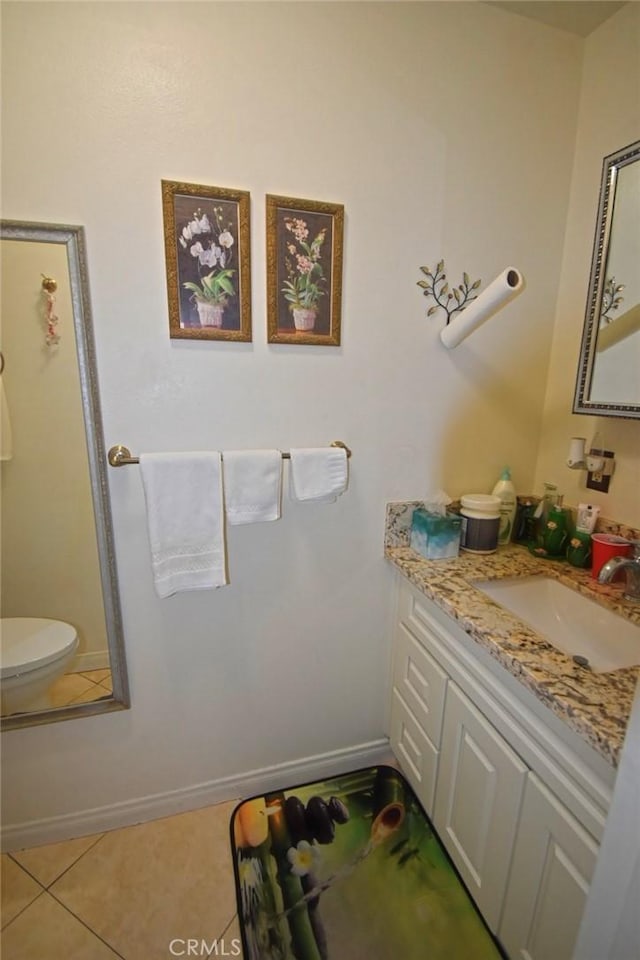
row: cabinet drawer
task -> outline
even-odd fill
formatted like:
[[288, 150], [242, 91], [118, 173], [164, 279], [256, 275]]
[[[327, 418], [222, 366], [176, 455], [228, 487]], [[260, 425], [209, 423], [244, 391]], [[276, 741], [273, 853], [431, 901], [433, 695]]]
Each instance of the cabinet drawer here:
[[432, 616], [429, 610], [430, 601], [421, 595], [413, 588], [403, 583], [400, 589], [398, 613], [400, 622], [404, 624], [415, 636], [430, 648], [435, 640], [437, 644], [442, 642], [443, 628]]
[[394, 669], [393, 684], [433, 744], [438, 748], [440, 744], [447, 680], [447, 675], [405, 626], [401, 623], [397, 629], [395, 644]]
[[428, 815], [432, 816], [438, 761], [438, 752], [420, 726], [397, 690], [393, 691], [390, 731], [390, 743], [394, 754], [397, 758], [403, 771]]

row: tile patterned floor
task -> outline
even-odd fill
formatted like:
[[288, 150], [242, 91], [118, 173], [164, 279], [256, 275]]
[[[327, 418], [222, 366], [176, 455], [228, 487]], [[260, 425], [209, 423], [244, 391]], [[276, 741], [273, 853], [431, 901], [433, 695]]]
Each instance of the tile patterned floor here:
[[53, 707], [60, 707], [75, 703], [81, 703], [93, 701], [112, 694], [111, 672], [108, 668], [96, 670], [65, 674], [54, 683], [50, 692]]
[[54, 682], [49, 692], [52, 707], [57, 708], [63, 707], [71, 704], [91, 702], [112, 694], [112, 682], [110, 669], [106, 668], [76, 673], [65, 674]]
[[[1, 955], [4, 960], [169, 960], [177, 956], [241, 956], [228, 825], [235, 801], [203, 809], [84, 838], [2, 855], [2, 912]], [[203, 941], [200, 954], [186, 953], [188, 940]], [[217, 953], [211, 951], [215, 939]]]

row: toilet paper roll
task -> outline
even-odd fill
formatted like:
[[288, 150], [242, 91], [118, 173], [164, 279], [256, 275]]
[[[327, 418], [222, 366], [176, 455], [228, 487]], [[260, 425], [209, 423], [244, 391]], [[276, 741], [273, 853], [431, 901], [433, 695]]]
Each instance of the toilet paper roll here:
[[449, 349], [455, 347], [483, 323], [522, 292], [525, 286], [525, 280], [521, 273], [515, 268], [509, 267], [500, 274], [478, 297], [453, 318], [447, 326], [441, 331], [440, 338], [443, 344]]

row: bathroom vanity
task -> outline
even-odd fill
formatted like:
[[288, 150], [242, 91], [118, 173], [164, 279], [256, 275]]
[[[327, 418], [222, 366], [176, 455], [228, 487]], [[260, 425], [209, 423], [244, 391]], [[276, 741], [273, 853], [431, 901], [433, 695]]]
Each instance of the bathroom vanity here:
[[620, 587], [594, 587], [587, 571], [578, 571], [565, 564], [539, 560], [520, 547], [508, 547], [486, 556], [464, 554], [452, 560], [426, 561], [404, 544], [407, 513], [400, 510], [387, 521], [386, 556], [398, 570], [389, 707], [389, 735], [394, 754], [433, 823], [491, 930], [498, 936], [511, 959], [570, 960], [575, 943], [610, 804], [617, 765], [639, 671], [637, 666], [600, 674], [580, 666], [474, 586], [476, 581], [540, 574], [554, 576], [637, 623], [640, 613], [620, 598]]

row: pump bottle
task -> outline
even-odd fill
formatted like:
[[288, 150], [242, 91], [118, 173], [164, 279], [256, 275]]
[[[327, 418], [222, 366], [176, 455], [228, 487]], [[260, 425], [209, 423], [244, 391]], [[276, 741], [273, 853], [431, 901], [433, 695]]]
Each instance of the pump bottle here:
[[509, 467], [505, 467], [502, 472], [500, 478], [493, 489], [492, 494], [500, 499], [501, 503], [500, 512], [500, 523], [498, 537], [498, 544], [503, 545], [509, 543], [511, 539], [512, 535], [517, 505], [515, 487], [512, 481]]

